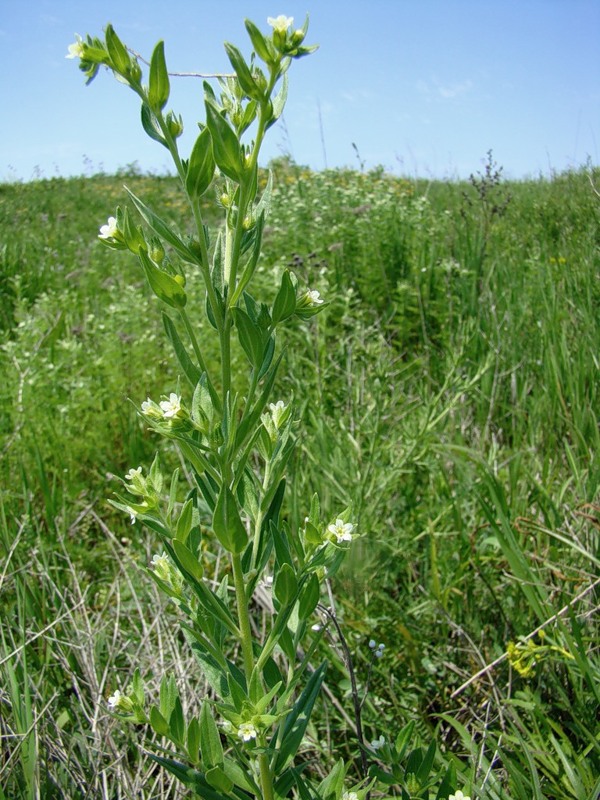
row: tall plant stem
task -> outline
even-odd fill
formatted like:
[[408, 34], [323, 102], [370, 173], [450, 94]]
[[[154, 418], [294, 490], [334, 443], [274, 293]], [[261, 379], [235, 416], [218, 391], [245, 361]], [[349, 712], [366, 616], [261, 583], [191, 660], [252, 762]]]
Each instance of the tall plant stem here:
[[248, 602], [244, 582], [243, 571], [239, 554], [232, 554], [232, 563], [237, 606], [239, 627], [241, 636], [241, 644], [245, 675], [248, 688], [254, 667], [254, 659], [252, 643], [252, 635], [248, 610]]

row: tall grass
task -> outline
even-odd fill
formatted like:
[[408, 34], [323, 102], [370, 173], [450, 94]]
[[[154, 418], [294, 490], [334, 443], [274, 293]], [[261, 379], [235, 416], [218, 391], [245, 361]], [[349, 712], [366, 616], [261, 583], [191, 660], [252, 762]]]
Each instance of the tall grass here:
[[[405, 181], [382, 172], [327, 171], [315, 174], [285, 160], [275, 163], [276, 189], [260, 271], [267, 292], [287, 265], [333, 303], [327, 313], [288, 332], [309, 342], [308, 357], [289, 362], [281, 393], [295, 395], [305, 434], [290, 470], [289, 520], [300, 521], [316, 488], [327, 511], [352, 502], [364, 532], [337, 581], [338, 615], [354, 658], [360, 690], [367, 684], [370, 637], [386, 643], [385, 655], [372, 669], [363, 715], [367, 738], [392, 737], [413, 720], [412, 748], [437, 741], [436, 769], [453, 765], [472, 796], [484, 798], [586, 798], [599, 789], [597, 605], [599, 486], [600, 205], [583, 170], [515, 184], [494, 179], [494, 167], [466, 183]], [[131, 403], [175, 388], [178, 373], [155, 327], [159, 315], [133, 316], [133, 297], [147, 290], [132, 264], [95, 245], [97, 228], [123, 199], [122, 182], [177, 219], [178, 202], [174, 180], [134, 175], [0, 185], [0, 372], [1, 531], [0, 782], [6, 797], [174, 797], [174, 789], [112, 729], [104, 700], [156, 647], [198, 697], [203, 690], [169, 630], [152, 611], [160, 601], [138, 576], [154, 544], [151, 534], [123, 524], [106, 503], [114, 475], [151, 458], [157, 444], [137, 420]], [[307, 743], [307, 752], [355, 753], [348, 679], [338, 641], [325, 645], [331, 665], [325, 702]], [[160, 457], [175, 462], [178, 454], [165, 448]]]

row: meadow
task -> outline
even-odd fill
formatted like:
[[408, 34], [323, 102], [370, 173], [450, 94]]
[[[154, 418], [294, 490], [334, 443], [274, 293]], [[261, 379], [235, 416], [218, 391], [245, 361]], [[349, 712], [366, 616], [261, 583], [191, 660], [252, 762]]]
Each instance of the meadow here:
[[[276, 183], [256, 280], [272, 298], [287, 267], [332, 303], [322, 315], [287, 326], [281, 342], [286, 352], [279, 391], [295, 398], [297, 446], [288, 469], [288, 497], [283, 513], [292, 528], [300, 525], [315, 490], [328, 514], [351, 504], [361, 532], [334, 584], [338, 620], [354, 663], [366, 740], [405, 743], [389, 796], [444, 798], [443, 777], [451, 771], [473, 798], [592, 800], [600, 790], [598, 605], [600, 441], [600, 219], [600, 170], [579, 170], [518, 182], [506, 181], [491, 156], [469, 182], [402, 179], [379, 169], [312, 172], [283, 157], [272, 163]], [[124, 517], [107, 503], [127, 469], [151, 462], [158, 447], [164, 464], [179, 466], [178, 450], [149, 431], [133, 405], [175, 389], [180, 371], [163, 334], [160, 308], [135, 261], [98, 245], [98, 228], [126, 198], [123, 183], [167, 218], [178, 222], [185, 208], [175, 177], [141, 175], [134, 164], [120, 173], [0, 185], [0, 774], [0, 798], [167, 798], [185, 796], [135, 744], [139, 732], [124, 733], [108, 712], [106, 698], [139, 668], [143, 675], [172, 669], [189, 697], [201, 697], [208, 689], [174, 623], [175, 611], [143, 573], [156, 547], [156, 534]], [[301, 753], [315, 768], [338, 757], [358, 758], [352, 690], [339, 638], [320, 644], [330, 669]], [[371, 754], [374, 769], [384, 772], [385, 748]], [[373, 659], [369, 641], [386, 644], [381, 658]], [[206, 550], [205, 562], [218, 572], [219, 556]], [[205, 359], [217, 358], [207, 334]], [[191, 288], [190, 306], [205, 300]]]

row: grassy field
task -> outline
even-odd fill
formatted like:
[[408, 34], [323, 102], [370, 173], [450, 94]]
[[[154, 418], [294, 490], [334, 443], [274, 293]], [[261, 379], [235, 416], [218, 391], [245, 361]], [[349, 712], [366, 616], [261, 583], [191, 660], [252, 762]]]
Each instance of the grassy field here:
[[[258, 273], [266, 294], [273, 293], [286, 266], [332, 303], [324, 315], [291, 326], [280, 396], [294, 396], [299, 425], [285, 514], [293, 526], [302, 520], [315, 490], [328, 514], [351, 503], [363, 537], [355, 544], [334, 586], [338, 613], [362, 691], [369, 684], [362, 717], [368, 739], [393, 739], [404, 726], [414, 725], [394, 796], [435, 798], [440, 776], [451, 764], [473, 798], [538, 798], [592, 800], [600, 789], [598, 606], [600, 441], [600, 200], [584, 170], [523, 182], [504, 182], [491, 157], [482, 171], [466, 183], [403, 180], [379, 171], [309, 171], [284, 159], [274, 163], [276, 189]], [[0, 185], [0, 615], [0, 798], [168, 798], [179, 796], [169, 780], [136, 746], [140, 732], [124, 733], [107, 712], [106, 698], [139, 667], [149, 683], [165, 669], [173, 669], [190, 704], [207, 690], [173, 625], [174, 612], [142, 573], [156, 546], [154, 534], [128, 522], [107, 503], [128, 468], [150, 464], [159, 443], [137, 416], [133, 404], [175, 389], [179, 370], [163, 336], [159, 302], [152, 297], [134, 260], [98, 245], [98, 228], [125, 198], [123, 184], [176, 222], [183, 209], [175, 178], [141, 176], [133, 168], [118, 175]], [[305, 750], [307, 759], [357, 758], [349, 683], [337, 640], [322, 645], [330, 664], [325, 690]], [[428, 777], [414, 790], [415, 766], [432, 741], [437, 746]], [[369, 639], [385, 643], [384, 657], [372, 663]], [[176, 466], [179, 454], [161, 442], [161, 459]], [[216, 358], [207, 336], [205, 359]]]

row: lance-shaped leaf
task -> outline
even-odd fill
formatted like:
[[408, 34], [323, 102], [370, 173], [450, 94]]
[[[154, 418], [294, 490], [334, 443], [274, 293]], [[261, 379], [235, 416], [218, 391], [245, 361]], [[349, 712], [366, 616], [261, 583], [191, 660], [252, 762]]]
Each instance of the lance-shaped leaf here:
[[206, 97], [206, 121], [213, 141], [213, 154], [217, 165], [224, 175], [237, 182], [241, 181], [243, 173], [244, 164], [240, 142], [235, 132], [218, 109], [210, 100]]
[[172, 543], [173, 549], [179, 566], [181, 566], [182, 570], [191, 575], [198, 581], [202, 579], [203, 575], [203, 567], [196, 557], [182, 541], [174, 539]]
[[164, 51], [164, 41], [159, 41], [154, 50], [151, 59], [149, 78], [148, 101], [152, 110], [159, 113], [164, 107], [168, 100], [170, 92], [170, 87], [169, 78], [166, 65]]
[[252, 43], [253, 48], [261, 60], [268, 64], [275, 63], [278, 54], [272, 44], [262, 33], [254, 23], [250, 19], [245, 19], [245, 26]]
[[192, 251], [188, 248], [177, 234], [156, 214], [139, 198], [125, 186], [125, 188], [138, 211], [147, 224], [153, 229], [155, 233], [171, 245], [185, 261], [195, 264], [199, 263]]
[[312, 614], [316, 607], [320, 596], [320, 585], [316, 574], [312, 573], [309, 577], [300, 596], [298, 611], [298, 615], [301, 620], [306, 620]]
[[217, 538], [226, 550], [239, 555], [244, 549], [247, 543], [247, 533], [240, 517], [236, 500], [228, 485], [222, 485], [213, 516], [213, 529]]
[[138, 256], [143, 267], [147, 279], [150, 286], [159, 299], [168, 305], [174, 308], [179, 309], [184, 307], [187, 301], [187, 296], [185, 291], [181, 285], [176, 281], [174, 277], [158, 268], [151, 260], [144, 249], [140, 249]]
[[249, 97], [258, 100], [262, 99], [263, 93], [256, 83], [250, 69], [238, 48], [227, 42], [224, 45], [225, 50], [235, 72], [240, 86], [244, 93]]
[[[302, 741], [309, 722], [313, 707], [324, 679], [327, 663], [323, 662], [318, 669], [314, 671], [301, 694], [284, 721], [280, 748], [275, 759], [274, 772], [279, 775], [295, 755]], [[276, 741], [280, 732], [276, 731], [273, 737]]]
[[201, 372], [199, 368], [192, 360], [186, 350], [180, 337], [175, 325], [167, 313], [163, 313], [163, 322], [167, 336], [171, 342], [177, 358], [182, 370], [192, 387], [196, 386], [201, 376]]
[[154, 755], [149, 753], [148, 757], [171, 773], [180, 781], [187, 786], [191, 788], [196, 795], [204, 800], [224, 800], [223, 794], [210, 786], [206, 779], [205, 774], [186, 765], [174, 759]]
[[275, 299], [272, 312], [272, 319], [274, 325], [292, 316], [296, 309], [296, 288], [292, 280], [289, 270], [283, 272], [280, 288]]
[[272, 115], [269, 120], [267, 128], [272, 126], [279, 118], [282, 114], [287, 100], [288, 88], [289, 81], [287, 73], [283, 77], [281, 88], [276, 96], [272, 100]]
[[250, 362], [253, 367], [260, 367], [263, 361], [265, 348], [264, 343], [264, 332], [250, 317], [243, 309], [236, 307], [232, 309], [236, 330], [237, 328], [240, 343]]
[[108, 24], [105, 33], [106, 48], [110, 57], [111, 65], [119, 74], [126, 75], [131, 65], [131, 59], [125, 47], [115, 32], [113, 26]]
[[201, 197], [207, 190], [211, 184], [215, 173], [215, 160], [213, 155], [213, 151], [211, 135], [209, 128], [205, 127], [197, 138], [191, 152], [187, 169], [186, 180], [186, 189], [191, 197], [197, 199]]
[[155, 116], [147, 103], [142, 103], [141, 110], [141, 120], [143, 128], [149, 137], [160, 143], [168, 149], [168, 144], [162, 133]]
[[213, 767], [223, 765], [223, 749], [218, 729], [214, 720], [209, 704], [205, 701], [202, 705], [200, 716], [200, 747], [203, 765], [209, 769]]

